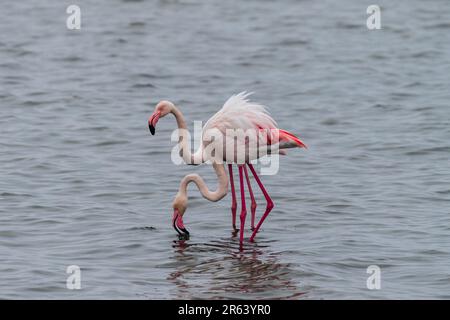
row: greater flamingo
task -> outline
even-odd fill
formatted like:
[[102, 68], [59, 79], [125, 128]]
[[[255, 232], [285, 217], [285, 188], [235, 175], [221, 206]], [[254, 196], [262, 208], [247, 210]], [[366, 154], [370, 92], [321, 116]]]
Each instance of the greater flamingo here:
[[[188, 204], [187, 187], [190, 182], [194, 182], [204, 198], [216, 202], [223, 198], [228, 193], [228, 178], [224, 166], [224, 162], [228, 163], [228, 171], [230, 180], [232, 200], [231, 210], [232, 214], [232, 227], [236, 232], [236, 217], [237, 205], [233, 175], [233, 164], [238, 164], [241, 201], [240, 224], [240, 242], [242, 246], [244, 235], [244, 228], [247, 212], [245, 200], [245, 193], [244, 178], [246, 181], [251, 201], [251, 224], [252, 234], [250, 239], [252, 243], [261, 226], [275, 205], [250, 162], [267, 154], [281, 153], [286, 154], [285, 148], [307, 147], [300, 139], [285, 130], [277, 129], [277, 125], [264, 106], [251, 102], [247, 98], [250, 93], [242, 92], [230, 97], [219, 111], [207, 121], [202, 130], [202, 139], [199, 149], [192, 155], [188, 141], [186, 121], [180, 111], [171, 101], [162, 101], [157, 104], [154, 112], [148, 121], [149, 130], [154, 136], [156, 125], [159, 119], [171, 113], [175, 116], [178, 127], [180, 154], [185, 162], [189, 164], [198, 164], [210, 161], [218, 177], [218, 188], [214, 191], [210, 191], [202, 178], [197, 174], [186, 175], [181, 181], [178, 192], [173, 202], [173, 212], [172, 225], [182, 239], [189, 238], [189, 233], [183, 224], [183, 217]], [[249, 168], [266, 200], [266, 209], [255, 227], [256, 202], [252, 190], [247, 167]], [[244, 130], [252, 130], [258, 134], [238, 138], [234, 133], [237, 129]], [[212, 147], [216, 150], [223, 151], [219, 157], [213, 158], [205, 154], [205, 150]], [[206, 138], [211, 131], [218, 133], [213, 140]], [[267, 135], [260, 133], [270, 131]]]

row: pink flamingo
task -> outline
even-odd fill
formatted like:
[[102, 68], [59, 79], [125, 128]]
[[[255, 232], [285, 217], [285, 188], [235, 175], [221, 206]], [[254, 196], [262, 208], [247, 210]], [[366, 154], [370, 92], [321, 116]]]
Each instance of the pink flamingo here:
[[[174, 228], [182, 239], [189, 239], [189, 233], [183, 224], [183, 217], [188, 204], [187, 187], [190, 182], [194, 182], [204, 198], [216, 202], [223, 198], [228, 193], [228, 179], [223, 163], [227, 161], [231, 187], [232, 203], [231, 207], [232, 217], [232, 227], [236, 232], [236, 216], [237, 206], [232, 165], [238, 164], [241, 201], [240, 224], [240, 242], [242, 246], [244, 235], [244, 228], [247, 212], [245, 198], [244, 176], [246, 181], [251, 201], [251, 226], [252, 234], [249, 241], [253, 241], [262, 224], [273, 208], [274, 204], [250, 161], [254, 160], [268, 154], [287, 154], [285, 149], [299, 147], [307, 148], [305, 144], [298, 138], [285, 130], [277, 129], [277, 125], [264, 106], [251, 102], [246, 98], [251, 94], [243, 92], [229, 98], [218, 112], [208, 120], [202, 130], [202, 142], [198, 150], [193, 154], [189, 151], [186, 122], [180, 110], [170, 101], [162, 101], [157, 104], [154, 112], [148, 121], [149, 129], [153, 136], [155, 132], [155, 126], [159, 119], [171, 113], [175, 116], [178, 127], [180, 154], [187, 164], [200, 164], [209, 160], [212, 164], [218, 179], [218, 188], [214, 191], [209, 190], [203, 179], [197, 174], [186, 175], [181, 181], [179, 190], [173, 202], [174, 212], [172, 222]], [[247, 165], [266, 199], [266, 208], [260, 220], [255, 227], [256, 203], [248, 174]], [[205, 150], [212, 146], [218, 150], [224, 150], [219, 162], [216, 158], [211, 161], [211, 157], [205, 156]], [[259, 134], [248, 137], [241, 138], [229, 135], [238, 129], [245, 130], [251, 129]], [[218, 133], [220, 139], [212, 140], [205, 139], [209, 130]], [[243, 155], [238, 155], [238, 150], [244, 151]], [[269, 134], [260, 134], [270, 130]], [[238, 162], [239, 156], [244, 161]], [[256, 146], [250, 142], [256, 142]], [[227, 153], [227, 149], [233, 151]], [[274, 130], [277, 134], [273, 135]]]

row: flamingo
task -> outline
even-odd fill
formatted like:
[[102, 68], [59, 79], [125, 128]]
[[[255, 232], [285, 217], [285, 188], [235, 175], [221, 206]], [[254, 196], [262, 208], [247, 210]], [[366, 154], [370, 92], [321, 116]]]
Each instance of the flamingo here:
[[[250, 197], [251, 227], [252, 233], [249, 241], [252, 243], [262, 224], [274, 207], [274, 203], [251, 162], [263, 156], [277, 153], [285, 155], [287, 148], [307, 148], [305, 144], [295, 135], [284, 130], [278, 129], [275, 121], [264, 106], [250, 101], [247, 97], [252, 93], [242, 92], [230, 97], [219, 111], [207, 121], [202, 130], [202, 138], [200, 146], [196, 152], [192, 154], [188, 145], [187, 128], [183, 114], [172, 102], [165, 100], [159, 102], [156, 106], [153, 114], [149, 117], [148, 122], [150, 133], [154, 135], [157, 122], [163, 117], [169, 114], [174, 114], [178, 127], [180, 154], [187, 164], [198, 164], [211, 161], [219, 182], [216, 190], [210, 191], [202, 177], [197, 174], [188, 174], [181, 181], [178, 192], [173, 200], [173, 210], [172, 225], [181, 239], [188, 239], [190, 234], [184, 224], [183, 219], [188, 203], [187, 186], [192, 182], [196, 184], [203, 197], [214, 202], [221, 200], [228, 192], [228, 182], [230, 182], [231, 190], [231, 205], [232, 227], [235, 232], [240, 232], [239, 238], [241, 246], [244, 239], [244, 229], [247, 212], [244, 181], [245, 178]], [[255, 227], [255, 220], [257, 204], [252, 189], [247, 168], [248, 167], [266, 200], [265, 211]], [[237, 202], [233, 174], [233, 163], [238, 166], [241, 199], [240, 228], [236, 229]], [[239, 130], [253, 130], [258, 134], [241, 138], [231, 135], [232, 131]], [[219, 157], [213, 158], [205, 154], [205, 150], [210, 147], [223, 152]], [[219, 138], [212, 141], [205, 138], [210, 131], [216, 132]], [[224, 162], [228, 164], [228, 170], [229, 180], [225, 170]], [[270, 131], [266, 136], [260, 133]], [[238, 150], [243, 150], [243, 154], [238, 154]], [[256, 142], [256, 146], [250, 142]]]

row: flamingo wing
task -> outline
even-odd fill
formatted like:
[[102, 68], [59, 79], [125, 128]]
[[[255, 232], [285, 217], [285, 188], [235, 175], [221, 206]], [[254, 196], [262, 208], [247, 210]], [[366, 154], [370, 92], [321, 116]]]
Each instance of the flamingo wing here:
[[[209, 136], [206, 134], [210, 130], [217, 132], [218, 129], [221, 134], [220, 139], [215, 141], [216, 145], [224, 145], [226, 150], [234, 150], [235, 136], [235, 130], [242, 130], [246, 131], [249, 129], [256, 130], [257, 135], [249, 137], [242, 136], [238, 136], [236, 143], [239, 145], [246, 145], [255, 146], [258, 151], [252, 153], [250, 149], [248, 154], [259, 154], [261, 157], [268, 149], [263, 149], [263, 153], [259, 147], [263, 144], [271, 145], [270, 152], [279, 152], [284, 155], [286, 153], [280, 149], [299, 147], [306, 147], [302, 141], [294, 135], [284, 130], [278, 130], [278, 136], [272, 130], [277, 128], [277, 124], [263, 105], [249, 101], [248, 96], [252, 93], [242, 92], [232, 96], [228, 99], [220, 110], [207, 121], [203, 128], [203, 136]], [[235, 153], [234, 158], [238, 157]], [[252, 141], [246, 140], [251, 139]]]

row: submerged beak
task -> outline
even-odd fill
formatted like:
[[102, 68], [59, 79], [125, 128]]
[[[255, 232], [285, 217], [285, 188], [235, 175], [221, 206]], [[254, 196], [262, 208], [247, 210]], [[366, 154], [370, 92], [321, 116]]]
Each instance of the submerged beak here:
[[179, 239], [182, 240], [188, 240], [190, 235], [186, 228], [185, 228], [182, 217], [179, 213], [177, 209], [174, 210], [174, 211], [172, 223], [174, 228], [177, 232], [179, 235]]
[[154, 135], [155, 133], [155, 128], [149, 121], [149, 129], [151, 134]]
[[151, 134], [154, 135], [155, 133], [155, 128], [156, 124], [158, 121], [161, 113], [159, 112], [160, 111], [156, 112], [149, 118], [148, 123], [149, 129]]

